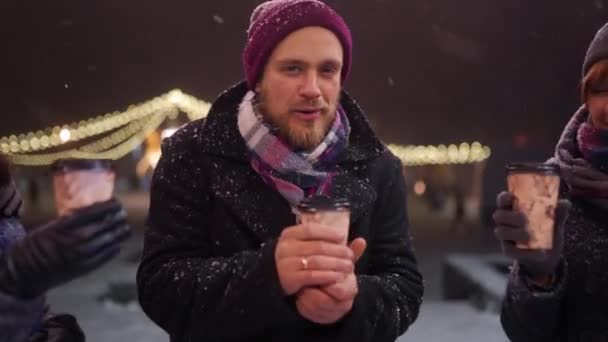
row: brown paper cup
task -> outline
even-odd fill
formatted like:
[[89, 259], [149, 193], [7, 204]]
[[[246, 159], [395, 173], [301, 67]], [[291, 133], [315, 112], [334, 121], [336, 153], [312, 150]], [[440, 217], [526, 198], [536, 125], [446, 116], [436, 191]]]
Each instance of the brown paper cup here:
[[92, 205], [93, 204], [106, 201], [111, 199], [113, 195], [115, 179], [115, 175], [111, 168], [109, 161], [97, 160], [85, 160], [72, 159], [59, 161], [53, 165], [53, 184], [56, 210], [59, 216], [63, 216], [77, 209]]
[[340, 229], [344, 237], [343, 244], [347, 244], [350, 224], [350, 207], [347, 201], [338, 199], [331, 199], [323, 196], [319, 196], [304, 200], [297, 208], [296, 211], [298, 223], [302, 224], [311, 223], [316, 223], [337, 228]]
[[517, 247], [524, 249], [529, 249], [550, 250], [553, 246], [553, 240], [555, 220], [555, 209], [557, 204], [560, 181], [559, 174], [557, 166], [538, 163], [520, 163], [516, 164], [511, 164], [507, 167], [508, 173], [507, 179], [508, 185], [508, 190], [515, 195], [514, 209], [521, 211], [527, 216], [528, 222], [528, 230], [530, 234], [530, 241], [524, 244], [518, 243]]

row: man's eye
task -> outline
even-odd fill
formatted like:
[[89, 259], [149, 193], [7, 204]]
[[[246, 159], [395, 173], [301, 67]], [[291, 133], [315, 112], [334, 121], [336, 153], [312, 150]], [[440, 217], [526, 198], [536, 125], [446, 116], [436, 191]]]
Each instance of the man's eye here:
[[283, 69], [288, 73], [297, 73], [302, 71], [302, 68], [296, 65], [290, 65], [292, 66], [287, 66]]

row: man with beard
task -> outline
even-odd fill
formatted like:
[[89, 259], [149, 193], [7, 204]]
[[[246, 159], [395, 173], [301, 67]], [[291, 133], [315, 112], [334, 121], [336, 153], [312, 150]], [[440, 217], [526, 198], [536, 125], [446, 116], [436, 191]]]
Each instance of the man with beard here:
[[[162, 156], [154, 175], [143, 259], [138, 272], [139, 299], [144, 311], [176, 341], [394, 341], [407, 330], [417, 317], [423, 294], [422, 281], [410, 243], [406, 210], [406, 195], [401, 163], [374, 134], [363, 111], [342, 88], [351, 66], [352, 38], [345, 21], [328, 6], [317, 0], [276, 0], [263, 3], [253, 11], [243, 58], [246, 80], [223, 93], [214, 103], [206, 120], [192, 122], [164, 142]], [[343, 242], [348, 237], [336, 227], [317, 224], [297, 224], [292, 208], [313, 195], [347, 199], [350, 204], [351, 218], [347, 246]]]

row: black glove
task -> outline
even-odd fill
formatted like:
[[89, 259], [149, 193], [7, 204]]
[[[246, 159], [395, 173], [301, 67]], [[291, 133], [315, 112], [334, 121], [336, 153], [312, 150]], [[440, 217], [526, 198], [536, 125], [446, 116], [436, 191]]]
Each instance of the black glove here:
[[130, 230], [126, 220], [126, 213], [120, 204], [115, 199], [76, 210], [73, 214], [59, 218], [34, 231], [28, 236], [10, 248], [0, 258], [0, 290], [20, 298], [33, 298], [56, 286], [67, 282], [83, 275], [97, 268], [111, 259], [120, 251], [120, 243], [129, 237]]
[[568, 213], [571, 207], [571, 203], [567, 200], [559, 200], [556, 209], [553, 248], [547, 251], [522, 249], [516, 247], [516, 243], [525, 243], [529, 241], [530, 237], [529, 233], [526, 228], [528, 224], [526, 215], [523, 212], [514, 210], [513, 205], [514, 198], [513, 194], [506, 192], [502, 192], [497, 197], [497, 208], [493, 215], [496, 226], [494, 233], [496, 237], [500, 242], [505, 255], [516, 260], [522, 269], [528, 274], [533, 276], [538, 275], [553, 275], [559, 265], [564, 243], [564, 228]]
[[15, 217], [19, 216], [19, 211], [22, 205], [22, 200], [14, 182], [11, 179], [9, 182], [3, 185], [0, 185], [0, 216], [5, 217]]

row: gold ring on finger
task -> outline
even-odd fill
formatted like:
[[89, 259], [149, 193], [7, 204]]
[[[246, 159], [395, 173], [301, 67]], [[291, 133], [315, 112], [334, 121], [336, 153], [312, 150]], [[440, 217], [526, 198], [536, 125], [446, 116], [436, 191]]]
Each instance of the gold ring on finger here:
[[307, 259], [308, 258], [302, 258], [301, 261], [302, 267], [304, 270], [308, 269], [308, 263], [309, 263]]

